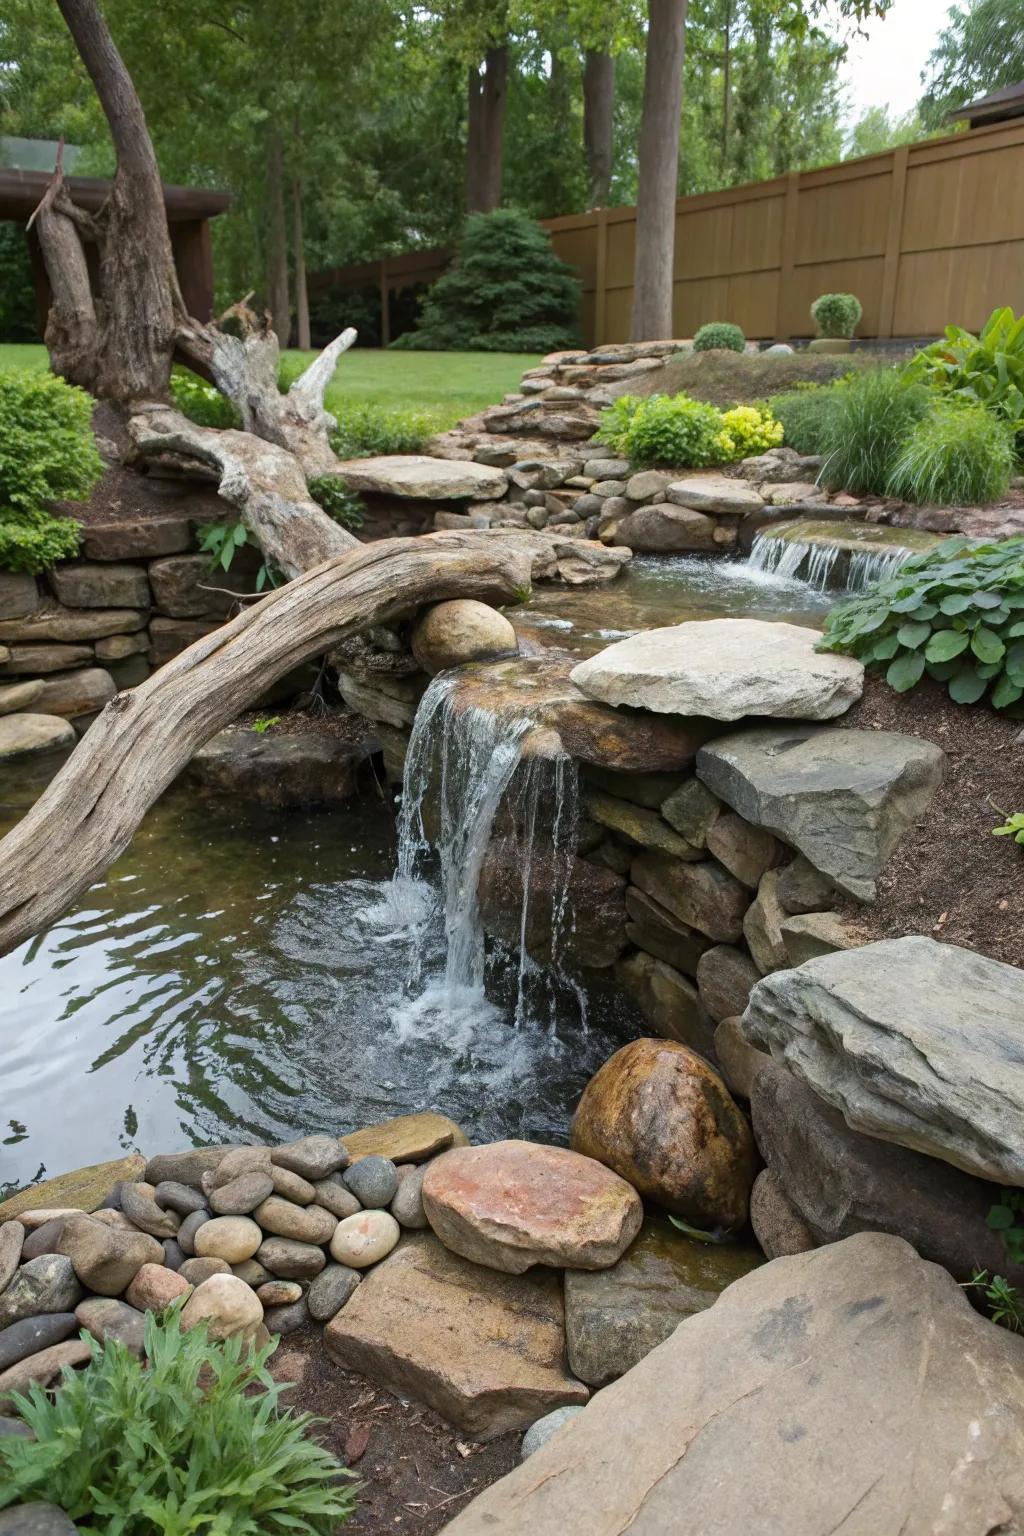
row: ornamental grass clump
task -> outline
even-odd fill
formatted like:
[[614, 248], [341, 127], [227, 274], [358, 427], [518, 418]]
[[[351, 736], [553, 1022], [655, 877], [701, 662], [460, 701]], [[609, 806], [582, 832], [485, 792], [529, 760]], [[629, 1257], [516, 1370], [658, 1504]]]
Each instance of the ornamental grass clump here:
[[922, 385], [905, 381], [895, 369], [881, 368], [850, 377], [833, 387], [834, 400], [822, 419], [819, 451], [825, 456], [820, 478], [826, 486], [859, 494], [885, 494], [898, 456], [913, 427], [927, 415], [931, 405], [928, 392]]
[[834, 385], [825, 386], [806, 384], [769, 398], [768, 407], [783, 428], [783, 441], [798, 453], [806, 455], [820, 455], [830, 429], [830, 419], [835, 409], [837, 393]]
[[279, 1411], [278, 1400], [285, 1386], [274, 1382], [265, 1366], [276, 1344], [257, 1349], [236, 1336], [221, 1343], [208, 1342], [205, 1324], [183, 1333], [177, 1306], [162, 1315], [147, 1313], [143, 1361], [112, 1340], [102, 1345], [86, 1336], [93, 1360], [80, 1372], [67, 1371], [53, 1401], [36, 1384], [13, 1402], [36, 1438], [0, 1438], [0, 1509], [22, 1502], [50, 1501], [66, 1511], [83, 1536], [332, 1536], [355, 1507], [352, 1474], [306, 1433], [317, 1422], [306, 1415]]
[[0, 570], [37, 574], [59, 559], [74, 555], [79, 547], [81, 527], [74, 519], [53, 516], [47, 504], [54, 500], [86, 500], [103, 471], [91, 426], [93, 401], [87, 393], [50, 373], [0, 372]]
[[959, 506], [991, 503], [1006, 494], [1015, 469], [1014, 433], [1009, 423], [979, 404], [941, 403], [915, 424], [896, 456], [887, 486], [888, 493], [911, 502]]
[[992, 706], [1020, 718], [1024, 707], [1024, 535], [995, 543], [975, 545], [963, 537], [945, 540], [928, 553], [912, 557], [892, 576], [830, 613], [818, 649], [854, 655], [867, 665], [886, 666], [886, 681], [898, 692], [908, 691], [926, 675], [946, 683], [950, 697], [957, 703], [974, 704], [987, 695]]

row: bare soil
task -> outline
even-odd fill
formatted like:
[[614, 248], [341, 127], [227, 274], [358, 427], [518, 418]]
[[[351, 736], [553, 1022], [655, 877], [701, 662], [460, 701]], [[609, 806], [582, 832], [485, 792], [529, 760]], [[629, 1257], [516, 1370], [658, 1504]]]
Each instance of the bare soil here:
[[293, 1409], [309, 1412], [326, 1421], [317, 1432], [324, 1444], [358, 1475], [361, 1484], [357, 1511], [342, 1530], [368, 1536], [396, 1533], [412, 1536], [434, 1536], [478, 1493], [511, 1470], [517, 1463], [521, 1436], [512, 1432], [482, 1445], [469, 1439], [424, 1406], [400, 1399], [358, 1375], [336, 1366], [326, 1354], [320, 1328], [305, 1328], [283, 1338], [269, 1365], [276, 1380], [295, 1383], [282, 1401]]
[[928, 679], [909, 694], [895, 694], [879, 675], [869, 675], [862, 701], [843, 718], [844, 726], [900, 732], [934, 742], [947, 754], [946, 778], [924, 817], [905, 834], [878, 881], [878, 900], [868, 908], [848, 904], [845, 911], [868, 940], [921, 934], [975, 949], [985, 955], [1020, 967], [1024, 966], [1024, 849], [1010, 838], [991, 835], [1006, 813], [1024, 810], [1024, 723], [1001, 716], [984, 705], [965, 706], [952, 703], [942, 685]]

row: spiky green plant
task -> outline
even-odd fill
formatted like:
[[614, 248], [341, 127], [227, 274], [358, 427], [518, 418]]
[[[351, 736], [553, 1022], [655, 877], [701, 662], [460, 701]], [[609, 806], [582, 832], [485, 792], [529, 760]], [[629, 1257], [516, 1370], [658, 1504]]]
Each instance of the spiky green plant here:
[[67, 1370], [53, 1401], [36, 1385], [13, 1401], [36, 1438], [0, 1438], [0, 1507], [40, 1500], [57, 1504], [75, 1521], [82, 1536], [330, 1536], [355, 1508], [352, 1474], [306, 1432], [317, 1422], [306, 1415], [279, 1411], [278, 1400], [285, 1386], [274, 1382], [265, 1366], [276, 1344], [257, 1349], [237, 1336], [220, 1343], [208, 1342], [205, 1325], [182, 1331], [178, 1306], [161, 1315], [147, 1314], [143, 1360], [110, 1339], [103, 1345], [85, 1335], [92, 1348], [92, 1360], [80, 1373]]
[[914, 426], [896, 456], [888, 482], [888, 492], [911, 502], [958, 506], [980, 505], [996, 501], [1007, 492], [1016, 464], [1013, 428], [1003, 419], [980, 404], [941, 403]]
[[826, 456], [820, 478], [825, 485], [858, 493], [885, 493], [895, 461], [910, 431], [928, 412], [931, 404], [928, 390], [924, 386], [906, 382], [895, 369], [881, 368], [849, 377], [833, 388], [835, 397], [821, 424], [821, 452]]

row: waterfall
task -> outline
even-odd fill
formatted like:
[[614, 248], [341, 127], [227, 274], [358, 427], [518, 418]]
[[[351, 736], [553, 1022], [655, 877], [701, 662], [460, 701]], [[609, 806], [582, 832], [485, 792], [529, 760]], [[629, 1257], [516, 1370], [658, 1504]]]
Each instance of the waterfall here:
[[[509, 938], [517, 944], [514, 1022], [525, 1023], [539, 977], [548, 992], [555, 982], [528, 957], [527, 945], [532, 902], [550, 903], [553, 965], [572, 926], [570, 880], [575, 852], [578, 795], [575, 763], [567, 756], [523, 756], [523, 744], [534, 723], [522, 708], [482, 707], [457, 699], [458, 677], [442, 675], [431, 682], [417, 710], [404, 770], [394, 905], [417, 930], [406, 989], [427, 1011], [441, 1007], [458, 1016], [479, 1007], [484, 997], [486, 946], [477, 893], [487, 851], [493, 844], [505, 869], [516, 871], [515, 907], [510, 892], [502, 891]], [[443, 978], [428, 979], [429, 958], [441, 941], [444, 955]]]
[[[833, 583], [833, 574], [844, 549], [838, 544], [809, 542], [760, 533], [755, 536], [748, 561], [749, 567], [788, 579], [798, 578], [820, 591], [826, 591]], [[844, 590], [851, 593], [863, 591], [874, 582], [890, 575], [913, 553], [904, 547], [883, 546], [865, 549], [851, 554], [845, 565]]]

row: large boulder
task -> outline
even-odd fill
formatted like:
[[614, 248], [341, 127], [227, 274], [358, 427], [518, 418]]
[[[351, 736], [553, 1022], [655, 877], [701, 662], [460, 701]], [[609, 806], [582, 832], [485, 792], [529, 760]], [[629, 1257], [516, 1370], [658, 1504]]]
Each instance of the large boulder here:
[[877, 876], [905, 831], [923, 814], [942, 780], [945, 756], [940, 747], [920, 738], [879, 731], [796, 726], [752, 729], [717, 738], [699, 751], [696, 771], [705, 784], [749, 821], [772, 831], [796, 849], [846, 893], [862, 901], [874, 900]]
[[446, 669], [516, 651], [517, 641], [515, 629], [506, 617], [488, 604], [472, 599], [456, 599], [435, 604], [422, 614], [414, 627], [411, 638], [412, 653], [422, 669], [432, 676]]
[[509, 1140], [447, 1151], [428, 1165], [422, 1187], [423, 1207], [431, 1227], [447, 1248], [474, 1262], [516, 1275], [537, 1264], [591, 1270], [615, 1264], [639, 1231], [643, 1217], [642, 1202], [633, 1187], [602, 1164], [564, 1148]]
[[418, 455], [386, 455], [339, 462], [338, 468], [350, 490], [399, 497], [431, 500], [489, 500], [503, 496], [508, 480], [502, 470], [471, 461], [457, 461]]
[[381, 744], [369, 727], [358, 739], [308, 732], [261, 733], [232, 725], [218, 733], [195, 753], [185, 772], [186, 782], [202, 793], [254, 804], [270, 810], [337, 805], [351, 798], [357, 791], [361, 769]]
[[1024, 1186], [1024, 971], [955, 946], [912, 935], [828, 954], [764, 978], [753, 991], [742, 1023], [747, 1038], [789, 1068], [823, 1100], [836, 1107], [853, 1129], [940, 1159], [973, 1174], [1009, 1185]]
[[612, 520], [610, 526], [602, 528], [602, 536], [610, 537], [610, 542], [637, 552], [689, 553], [713, 550], [718, 542], [716, 538], [717, 525], [714, 519], [700, 512], [663, 502], [627, 511], [624, 516]]
[[957, 1536], [987, 1536], [1018, 1531], [1024, 1500], [1024, 1341], [978, 1317], [950, 1276], [895, 1237], [867, 1233], [825, 1248], [762, 1266], [727, 1288], [713, 1307], [692, 1317], [623, 1378], [606, 1389], [525, 1464], [488, 1489], [446, 1528], [446, 1536], [674, 1536], [683, 1530], [710, 1536]]
[[570, 1367], [575, 1375], [592, 1387], [602, 1387], [626, 1372], [664, 1341], [684, 1319], [713, 1305], [724, 1288], [762, 1262], [762, 1255], [750, 1244], [706, 1244], [685, 1237], [662, 1218], [653, 1217], [646, 1220], [641, 1231], [622, 1258], [613, 1267], [595, 1272], [567, 1269], [564, 1279], [567, 1349]]
[[644, 1038], [622, 1047], [600, 1068], [585, 1088], [572, 1123], [571, 1146], [611, 1167], [647, 1198], [702, 1228], [736, 1229], [746, 1222], [749, 1194], [755, 1171], [754, 1146], [747, 1121], [730, 1096], [719, 1076], [699, 1054], [676, 1042]]
[[543, 1268], [518, 1277], [476, 1265], [450, 1252], [432, 1234], [409, 1234], [391, 1255], [371, 1271], [323, 1332], [326, 1351], [337, 1364], [366, 1376], [398, 1394], [419, 1399], [478, 1440], [526, 1426], [556, 1407], [587, 1402], [588, 1389], [568, 1373], [564, 1361], [563, 1302], [560, 1276]]
[[987, 1217], [997, 1195], [991, 1184], [922, 1154], [853, 1131], [839, 1114], [791, 1074], [770, 1061], [758, 1069], [751, 1087], [751, 1109], [757, 1145], [788, 1203], [819, 1244], [834, 1242], [862, 1231], [881, 1231], [905, 1238], [924, 1257], [944, 1266], [963, 1284], [980, 1268], [1004, 1275], [1014, 1286], [1024, 1286], [1024, 1266], [1009, 1263], [1000, 1232], [988, 1228]]
[[610, 705], [637, 707], [658, 712], [732, 721], [751, 715], [822, 721], [843, 713], [862, 695], [864, 667], [854, 658], [815, 652], [816, 632], [797, 625], [727, 618], [691, 622], [642, 632], [620, 641], [574, 667], [571, 680], [588, 696]]

